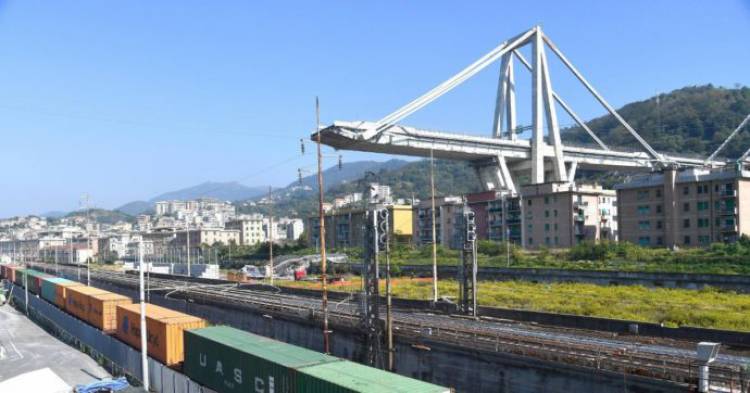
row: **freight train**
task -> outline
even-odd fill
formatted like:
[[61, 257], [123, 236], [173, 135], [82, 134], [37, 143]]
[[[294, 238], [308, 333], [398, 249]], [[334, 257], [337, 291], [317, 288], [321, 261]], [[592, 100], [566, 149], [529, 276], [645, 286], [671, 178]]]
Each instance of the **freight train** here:
[[[148, 355], [166, 365], [179, 370], [194, 381], [219, 393], [360, 393], [449, 393], [449, 389], [278, 341], [226, 326], [209, 326], [206, 320], [152, 304], [147, 304], [146, 317]], [[135, 348], [140, 350], [140, 306], [127, 297], [41, 272], [9, 265], [0, 265], [0, 276], [55, 305], [62, 310]]]

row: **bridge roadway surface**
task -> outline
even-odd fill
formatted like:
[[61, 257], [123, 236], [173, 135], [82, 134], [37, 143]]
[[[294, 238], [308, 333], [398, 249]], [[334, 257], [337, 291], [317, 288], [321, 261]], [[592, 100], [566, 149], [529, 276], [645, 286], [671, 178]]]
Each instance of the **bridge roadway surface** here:
[[[454, 315], [438, 314], [417, 310], [394, 309], [394, 336], [419, 341], [424, 339], [464, 348], [533, 357], [617, 372], [627, 372], [650, 377], [678, 382], [687, 382], [695, 378], [696, 362], [695, 342], [632, 335], [614, 336], [610, 333], [527, 324], [506, 320], [480, 318], [476, 320]], [[187, 281], [182, 277], [173, 275], [174, 279], [150, 278], [148, 291], [165, 293], [166, 297], [199, 299], [222, 303], [240, 304], [264, 314], [319, 319], [321, 315], [321, 299], [283, 293], [283, 287], [274, 292], [253, 290], [239, 287], [235, 284], [204, 284]], [[724, 348], [711, 368], [714, 378], [738, 379], [737, 370], [750, 362], [749, 352]], [[329, 316], [332, 326], [338, 324], [354, 328], [358, 327], [360, 306], [354, 296], [342, 301], [329, 303]], [[138, 288], [138, 276], [121, 272], [91, 270], [91, 280]], [[42, 268], [54, 274], [54, 265], [36, 264], [35, 268]], [[75, 276], [75, 268], [58, 266], [67, 271], [68, 276]], [[81, 268], [81, 281], [85, 282], [86, 270]], [[386, 317], [384, 307], [380, 318]]]

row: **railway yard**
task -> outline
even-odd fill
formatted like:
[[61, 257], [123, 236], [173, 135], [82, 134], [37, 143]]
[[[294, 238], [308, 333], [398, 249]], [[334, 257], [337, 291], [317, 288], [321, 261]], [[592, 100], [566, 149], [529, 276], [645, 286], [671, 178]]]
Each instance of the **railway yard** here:
[[[397, 342], [408, 343], [412, 347], [429, 351], [431, 346], [443, 346], [473, 354], [493, 354], [519, 357], [630, 377], [657, 380], [688, 386], [695, 384], [697, 376], [696, 342], [658, 337], [616, 334], [598, 331], [571, 329], [483, 317], [472, 319], [428, 309], [408, 309], [396, 307], [393, 313], [394, 335]], [[148, 290], [151, 296], [161, 295], [168, 299], [183, 299], [191, 302], [248, 311], [264, 317], [317, 325], [322, 321], [321, 300], [315, 297], [285, 293], [284, 289], [256, 290], [217, 280], [191, 280], [176, 276], [165, 278], [149, 277]], [[712, 384], [730, 389], [740, 385], [743, 369], [750, 361], [748, 348], [725, 346], [711, 368]], [[334, 337], [338, 332], [358, 330], [360, 324], [360, 304], [356, 296], [329, 303], [329, 319]], [[134, 289], [138, 287], [138, 276], [122, 272], [91, 270], [90, 275], [91, 282], [102, 282], [119, 288]], [[30, 266], [51, 273], [57, 272], [70, 278], [80, 277], [85, 281], [86, 269], [46, 264], [34, 264]]]

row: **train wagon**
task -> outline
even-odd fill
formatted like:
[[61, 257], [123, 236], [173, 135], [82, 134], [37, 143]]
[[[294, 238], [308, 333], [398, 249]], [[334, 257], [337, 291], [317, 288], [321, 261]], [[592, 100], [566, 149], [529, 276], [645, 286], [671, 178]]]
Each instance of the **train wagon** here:
[[15, 270], [15, 273], [13, 282], [17, 285], [23, 288], [24, 286], [24, 279], [26, 272], [31, 269], [19, 268]]
[[54, 277], [46, 273], [33, 270], [26, 271], [30, 277], [26, 279], [29, 287], [29, 291], [33, 293], [41, 295], [41, 286], [42, 282], [45, 278], [49, 278]]
[[332, 362], [340, 362], [338, 358], [303, 348], [294, 346], [226, 326], [215, 326], [202, 329], [184, 331], [185, 356], [183, 371], [193, 380], [220, 393], [241, 393], [259, 391], [273, 391], [279, 393], [294, 392], [294, 370], [302, 367]]
[[6, 265], [5, 268], [4, 276], [8, 281], [16, 283], [15, 282], [15, 278], [16, 274], [15, 273], [18, 268], [19, 267], [15, 266]]
[[220, 393], [271, 391], [279, 393], [449, 393], [450, 389], [354, 363], [324, 354], [225, 326], [216, 326], [185, 331], [185, 358], [183, 370], [186, 375], [195, 381]]
[[72, 287], [68, 287], [66, 291], [66, 300], [65, 309], [66, 311], [84, 321], [88, 321], [89, 299], [89, 294], [104, 294], [109, 292], [94, 287], [86, 286], [76, 286]]
[[98, 328], [104, 332], [114, 332], [117, 327], [117, 317], [116, 310], [118, 305], [132, 304], [134, 302], [129, 297], [106, 291], [103, 293], [93, 293], [88, 295], [88, 304], [87, 321], [92, 325]]
[[435, 393], [449, 393], [450, 389], [418, 380], [346, 360], [300, 368], [297, 372], [295, 380], [295, 392], [306, 393]]
[[[207, 322], [203, 319], [152, 304], [146, 304], [146, 322], [148, 339], [147, 344], [148, 354], [168, 366], [174, 366], [182, 363], [184, 358], [183, 331], [190, 329], [203, 328], [207, 326]], [[116, 337], [137, 349], [141, 349], [140, 326], [140, 304], [121, 305], [117, 305], [117, 324]]]
[[61, 309], [65, 309], [67, 290], [68, 287], [77, 286], [84, 286], [84, 284], [58, 277], [47, 277], [42, 280], [41, 287], [41, 296], [46, 300], [56, 305]]

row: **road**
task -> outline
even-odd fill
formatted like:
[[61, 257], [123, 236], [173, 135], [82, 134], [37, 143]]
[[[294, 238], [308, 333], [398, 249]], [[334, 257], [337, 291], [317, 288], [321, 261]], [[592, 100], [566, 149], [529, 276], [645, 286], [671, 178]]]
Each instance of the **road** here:
[[[111, 377], [109, 373], [98, 365], [92, 358], [60, 341], [49, 334], [30, 320], [22, 313], [8, 305], [0, 306], [0, 383], [9, 379], [25, 373], [41, 369], [48, 368], [56, 374], [66, 383], [71, 386], [78, 384], [89, 383], [98, 379]], [[28, 392], [35, 392], [34, 386], [29, 386]]]

